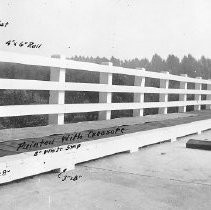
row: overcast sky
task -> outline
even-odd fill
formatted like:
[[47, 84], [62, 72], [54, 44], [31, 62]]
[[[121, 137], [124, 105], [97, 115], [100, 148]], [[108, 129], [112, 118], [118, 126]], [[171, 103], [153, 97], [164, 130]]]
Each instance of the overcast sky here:
[[[48, 56], [55, 54], [64, 54], [68, 56], [77, 55], [108, 57], [114, 56], [123, 59], [136, 57], [141, 58], [146, 57], [150, 59], [155, 52], [165, 58], [169, 54], [174, 54], [180, 58], [186, 54], [190, 53], [198, 59], [201, 55], [211, 58], [211, 0], [0, 0], [0, 19], [3, 23], [8, 20], [9, 24], [6, 28], [0, 27], [0, 50], [11, 51], [30, 54], [38, 54]], [[18, 41], [33, 41], [38, 44], [43, 43], [40, 49], [31, 49], [24, 47], [6, 46], [5, 42], [12, 39]]]

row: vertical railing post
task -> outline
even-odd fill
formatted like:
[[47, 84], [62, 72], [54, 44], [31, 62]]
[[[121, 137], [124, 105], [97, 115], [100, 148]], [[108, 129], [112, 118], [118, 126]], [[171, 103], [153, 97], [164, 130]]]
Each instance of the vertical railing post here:
[[[168, 89], [169, 85], [169, 80], [167, 79], [160, 79], [160, 88]], [[159, 102], [168, 102], [168, 93], [161, 93], [159, 96]], [[167, 107], [163, 107], [159, 108], [159, 114], [167, 114], [167, 108], [169, 107], [165, 106]], [[160, 73], [169, 74], [169, 72], [165, 71], [164, 71]]]
[[[202, 90], [202, 84], [200, 83], [195, 83], [195, 89], [198, 90]], [[195, 101], [198, 101], [200, 104], [201, 100], [201, 94], [196, 94], [195, 97]], [[200, 111], [201, 109], [201, 105], [194, 105], [194, 110], [196, 111]], [[197, 77], [197, 79], [202, 79], [202, 77]]]
[[[206, 100], [211, 100], [211, 88], [211, 84], [207, 84], [207, 90], [209, 90], [210, 91], [210, 95], [206, 95]], [[206, 109], [210, 110], [211, 108], [211, 104], [207, 104], [206, 107]], [[208, 80], [211, 81], [211, 79]]]
[[[112, 93], [110, 92], [100, 92], [99, 95], [99, 103], [111, 103], [112, 101]], [[103, 84], [112, 85], [112, 73], [106, 73], [102, 72], [104, 73], [100, 73], [100, 84]], [[99, 114], [99, 120], [107, 120], [111, 119], [111, 110], [107, 110], [105, 111], [100, 111]], [[102, 64], [104, 65], [113, 66], [112, 62], [103, 62]]]
[[[187, 101], [187, 94], [186, 93], [184, 94], [180, 94], [179, 97], [179, 101], [185, 101], [183, 102]], [[181, 81], [180, 84], [180, 89], [188, 90], [187, 89], [187, 82], [185, 82]], [[186, 106], [179, 106], [179, 112], [186, 112]], [[187, 74], [181, 74], [181, 76], [186, 77], [187, 77]]]
[[[145, 77], [137, 76], [135, 76], [134, 82], [134, 86], [146, 87], [145, 86]], [[137, 103], [144, 103], [144, 93], [134, 93], [134, 102]], [[144, 112], [144, 109], [136, 109], [134, 110], [133, 111], [133, 116], [136, 117], [143, 116]], [[145, 69], [143, 68], [136, 68], [140, 70], [145, 71]]]
[[[66, 69], [60, 68], [51, 67], [50, 70], [50, 81], [66, 82], [65, 81], [65, 77]], [[65, 91], [50, 91], [49, 102], [49, 104], [64, 104], [65, 102]], [[49, 124], [57, 124], [59, 125], [64, 124], [64, 115], [63, 113], [61, 114], [55, 114], [49, 115]], [[65, 60], [65, 56], [57, 55], [53, 55], [50, 57]]]

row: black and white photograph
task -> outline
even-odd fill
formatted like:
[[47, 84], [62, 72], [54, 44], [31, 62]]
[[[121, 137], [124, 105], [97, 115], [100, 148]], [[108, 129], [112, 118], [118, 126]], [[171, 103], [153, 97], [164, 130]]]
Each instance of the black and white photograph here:
[[0, 210], [211, 210], [211, 0], [0, 0]]

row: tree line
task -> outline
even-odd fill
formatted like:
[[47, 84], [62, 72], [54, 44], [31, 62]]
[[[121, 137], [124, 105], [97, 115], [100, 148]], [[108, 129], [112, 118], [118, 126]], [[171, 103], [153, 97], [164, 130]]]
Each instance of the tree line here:
[[148, 71], [160, 72], [163, 71], [169, 71], [170, 74], [178, 75], [182, 74], [186, 74], [190, 77], [201, 77], [205, 79], [210, 78], [211, 78], [211, 59], [207, 58], [206, 59], [204, 55], [199, 59], [194, 58], [190, 53], [186, 56], [185, 56], [180, 60], [177, 56], [173, 55], [168, 55], [167, 59], [162, 59], [158, 54], [154, 54], [151, 60], [146, 59], [148, 58], [144, 58], [138, 59], [140, 58], [129, 59], [123, 60], [116, 58], [113, 56], [109, 59], [104, 57], [100, 57], [92, 58], [94, 57], [76, 56], [72, 57], [73, 60], [79, 61], [90, 62], [100, 64], [103, 62], [112, 62], [114, 66], [120, 66], [126, 68], [144, 68]]

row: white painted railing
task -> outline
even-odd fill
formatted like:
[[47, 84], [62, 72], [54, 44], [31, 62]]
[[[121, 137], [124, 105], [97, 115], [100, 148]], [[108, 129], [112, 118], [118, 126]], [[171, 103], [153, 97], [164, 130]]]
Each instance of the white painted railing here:
[[[91, 63], [75, 61], [67, 59], [63, 56], [52, 56], [51, 58], [4, 52], [0, 52], [0, 62], [5, 62], [29, 65], [44, 66], [50, 67], [50, 81], [29, 80], [19, 79], [0, 79], [0, 89], [27, 90], [49, 90], [50, 92], [49, 104], [43, 105], [18, 105], [0, 106], [0, 117], [6, 117], [32, 115], [49, 114], [49, 124], [64, 124], [64, 113], [75, 113], [99, 111], [99, 119], [102, 120], [104, 119], [109, 120], [111, 117], [111, 111], [116, 110], [133, 109], [133, 116], [143, 116], [143, 108], [159, 108], [159, 113], [166, 114], [168, 107], [179, 107], [179, 112], [186, 112], [186, 106], [193, 105], [195, 110], [200, 110], [202, 105], [206, 105], [207, 110], [211, 108], [211, 81], [198, 78], [190, 78], [185, 75], [178, 76], [169, 74], [168, 72], [163, 72], [161, 73], [145, 71], [144, 69], [131, 69], [113, 66], [112, 63], [105, 63], [101, 65]], [[65, 91], [92, 91], [99, 92], [99, 103], [95, 104], [90, 103], [82, 104], [65, 104]], [[96, 72], [100, 72], [100, 84], [79, 83], [65, 82], [65, 75], [67, 71], [72, 69], [80, 71], [82, 70]], [[112, 78], [113, 74], [135, 75], [134, 86], [112, 85]], [[119, 92], [134, 93], [134, 103], [112, 103], [112, 93]], [[144, 102], [144, 93], [160, 93], [160, 102]], [[150, 87], [145, 87], [145, 77], [160, 79], [160, 88]], [[169, 89], [169, 80], [172, 80], [180, 82], [180, 89]], [[168, 101], [168, 94], [179, 94], [179, 101]], [[195, 94], [195, 100], [187, 101], [187, 94]], [[187, 83], [195, 83], [195, 90], [191, 89], [187, 89]], [[202, 84], [207, 84], [207, 90], [202, 90]], [[206, 100], [201, 100], [201, 95], [206, 95]]]

